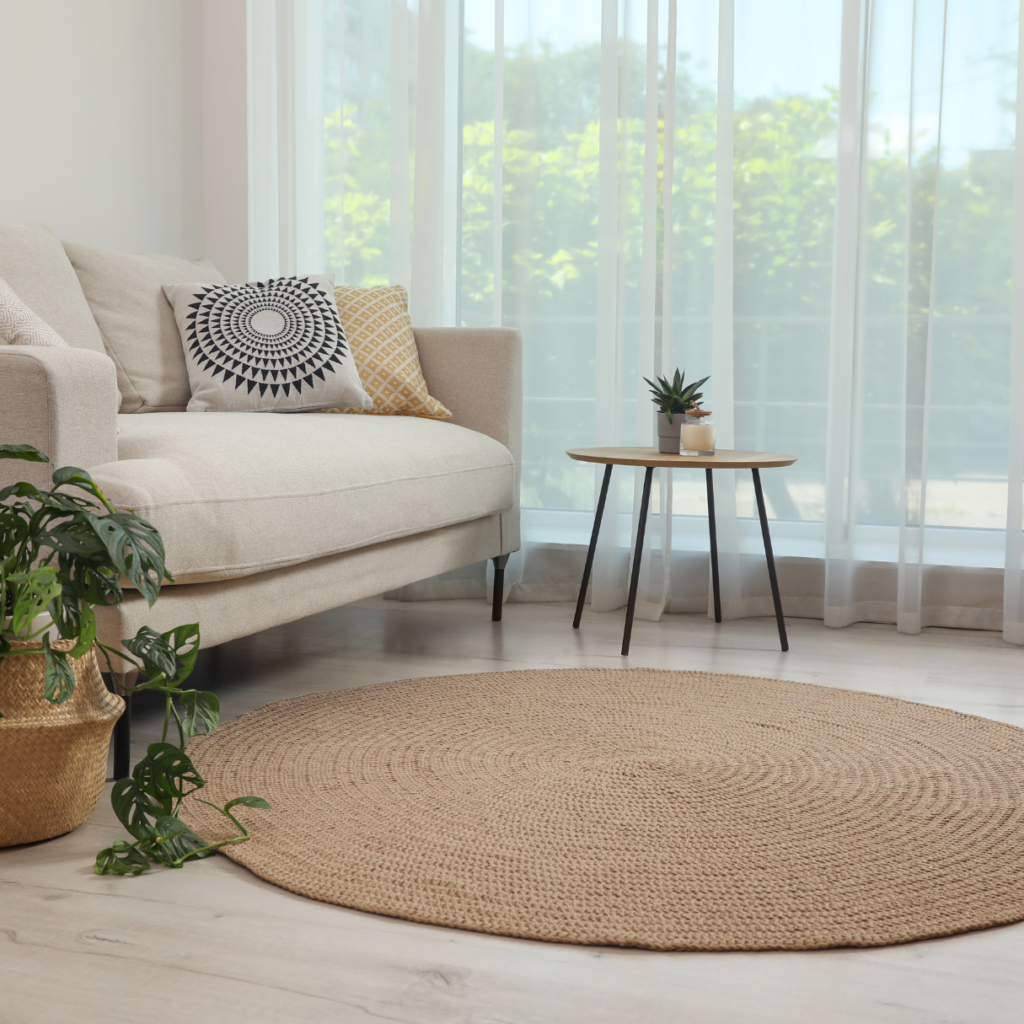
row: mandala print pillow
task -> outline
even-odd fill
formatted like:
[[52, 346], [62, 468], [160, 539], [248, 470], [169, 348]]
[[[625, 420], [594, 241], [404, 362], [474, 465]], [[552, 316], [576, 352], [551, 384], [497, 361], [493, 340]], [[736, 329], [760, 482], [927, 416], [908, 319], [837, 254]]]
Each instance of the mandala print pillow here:
[[187, 411], [296, 412], [339, 406], [372, 407], [372, 401], [364, 390], [346, 341], [334, 300], [334, 275], [308, 275], [273, 279], [240, 285], [196, 284], [166, 285], [163, 290], [174, 311], [185, 354], [191, 390]]

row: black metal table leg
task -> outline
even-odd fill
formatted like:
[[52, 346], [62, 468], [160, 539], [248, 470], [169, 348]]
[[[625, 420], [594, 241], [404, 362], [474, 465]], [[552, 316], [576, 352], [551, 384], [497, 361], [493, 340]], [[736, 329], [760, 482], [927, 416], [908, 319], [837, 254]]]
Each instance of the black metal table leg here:
[[789, 647], [776, 572], [768, 523], [759, 472], [758, 468], [752, 468], [753, 482], [763, 538], [768, 571], [782, 651], [788, 651]]
[[706, 483], [710, 544], [710, 553], [715, 621], [720, 624], [722, 620], [721, 605], [719, 567], [717, 545], [717, 534], [713, 478], [713, 472], [711, 468], [706, 468]]
[[124, 712], [114, 725], [113, 738], [114, 753], [113, 764], [113, 777], [115, 781], [128, 777], [131, 773], [131, 724], [132, 694], [123, 694], [125, 705]]
[[653, 472], [653, 467], [646, 467], [644, 482], [637, 532], [636, 544], [632, 569], [621, 655], [628, 656], [641, 565], [648, 509], [649, 505]]
[[587, 556], [573, 624], [573, 628], [579, 628], [587, 590], [592, 570], [595, 553], [612, 471], [612, 463], [606, 465], [597, 506], [594, 523]]
[[505, 568], [510, 555], [505, 554], [491, 558], [494, 568], [492, 604], [492, 621], [502, 621], [504, 575]]

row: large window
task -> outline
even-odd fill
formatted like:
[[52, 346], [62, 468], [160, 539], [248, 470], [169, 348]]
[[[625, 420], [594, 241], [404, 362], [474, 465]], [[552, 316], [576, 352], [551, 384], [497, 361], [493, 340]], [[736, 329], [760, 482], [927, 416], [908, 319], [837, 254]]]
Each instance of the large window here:
[[[413, 288], [412, 303], [452, 324], [515, 326], [525, 342], [523, 503], [528, 541], [585, 542], [594, 500], [594, 473], [564, 458], [565, 447], [649, 439], [652, 419], [641, 378], [680, 365], [692, 378], [713, 373], [708, 398], [734, 447], [798, 454], [794, 469], [764, 479], [781, 553], [825, 558], [828, 537], [843, 536], [854, 560], [1001, 567], [1006, 557], [1007, 480], [1021, 480], [1011, 463], [1011, 297], [1013, 245], [1018, 8], [1011, 0], [884, 0], [633, 2], [629, 0], [435, 0], [423, 9], [400, 0], [322, 0], [326, 266], [348, 284], [402, 283]], [[679, 473], [656, 497], [655, 508], [673, 508], [676, 548], [701, 546], [686, 517], [704, 515], [703, 483]], [[416, 294], [417, 269], [436, 262], [443, 295], [437, 304]], [[749, 483], [737, 482], [734, 507], [741, 522], [754, 514]], [[632, 481], [623, 479], [619, 507], [628, 525]], [[912, 531], [924, 553], [907, 554]]]

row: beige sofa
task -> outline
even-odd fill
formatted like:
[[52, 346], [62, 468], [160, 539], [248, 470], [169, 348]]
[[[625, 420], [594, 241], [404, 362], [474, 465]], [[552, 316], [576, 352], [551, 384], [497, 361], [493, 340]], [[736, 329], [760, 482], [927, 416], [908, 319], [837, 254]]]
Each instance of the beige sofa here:
[[[173, 258], [128, 256], [86, 246], [64, 246], [42, 225], [0, 226], [0, 277], [69, 343], [68, 349], [0, 345], [0, 443], [31, 443], [46, 452], [56, 465], [76, 465], [89, 470], [115, 505], [139, 512], [161, 530], [175, 584], [165, 588], [153, 610], [134, 592], [118, 608], [98, 609], [101, 640], [115, 644], [147, 623], [160, 631], [198, 620], [204, 648], [491, 557], [499, 567], [519, 545], [518, 473], [521, 433], [521, 338], [510, 329], [435, 329], [415, 331], [427, 387], [454, 415], [451, 421], [353, 415], [150, 412], [146, 394], [164, 395], [154, 407], [181, 410], [183, 361], [167, 328], [174, 323], [159, 284], [179, 282], [191, 269]], [[0, 487], [21, 477], [48, 483], [44, 468], [20, 462], [0, 462]], [[495, 617], [501, 617], [496, 587]]]

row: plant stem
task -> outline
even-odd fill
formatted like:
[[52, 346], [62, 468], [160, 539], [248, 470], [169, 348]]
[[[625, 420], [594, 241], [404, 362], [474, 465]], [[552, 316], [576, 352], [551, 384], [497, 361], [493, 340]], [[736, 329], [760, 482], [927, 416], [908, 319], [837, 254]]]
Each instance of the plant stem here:
[[113, 653], [124, 661], [133, 665], [137, 671], [141, 671], [142, 667], [138, 662], [124, 652], [109, 646], [97, 639], [95, 642], [96, 646], [100, 648], [106, 661], [108, 670], [115, 682], [116, 687], [123, 695], [127, 693], [127, 689], [123, 686], [123, 673], [119, 673], [114, 670], [112, 664], [109, 653]]
[[186, 860], [208, 850], [214, 850], [227, 845], [247, 840], [250, 836], [247, 830], [238, 819], [227, 810], [212, 802], [196, 797], [197, 801], [212, 807], [223, 815], [230, 819], [242, 834], [238, 836], [211, 844], [189, 853], [178, 859], [174, 866], [180, 867]]
[[214, 843], [188, 853], [179, 858], [170, 865], [173, 867], [181, 867], [186, 860], [197, 856], [202, 853], [218, 849], [224, 846], [244, 841], [250, 838], [249, 834], [245, 832], [246, 834]]
[[[184, 751], [186, 743], [183, 725], [179, 714], [173, 702], [172, 696], [169, 692], [168, 697], [168, 702], [170, 709], [174, 716], [179, 733], [179, 747]], [[165, 720], [165, 731], [166, 729], [166, 718]]]

